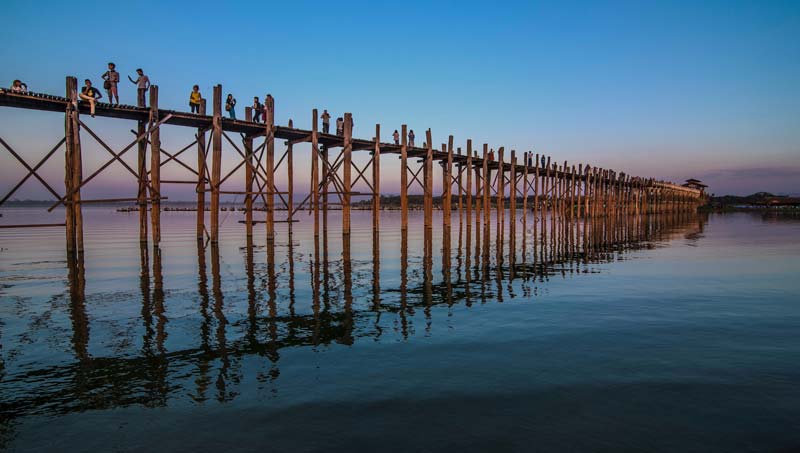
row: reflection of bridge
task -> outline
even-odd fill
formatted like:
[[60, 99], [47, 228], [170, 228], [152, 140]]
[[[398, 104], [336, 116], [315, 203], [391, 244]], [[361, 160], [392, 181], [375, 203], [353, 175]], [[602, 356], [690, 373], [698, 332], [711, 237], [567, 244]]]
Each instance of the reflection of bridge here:
[[[161, 250], [142, 245], [140, 285], [144, 339], [140, 353], [136, 356], [94, 357], [89, 352], [90, 327], [85, 305], [83, 255], [69, 261], [69, 307], [72, 324], [72, 345], [76, 361], [69, 364], [44, 367], [19, 374], [6, 374], [0, 383], [9, 397], [0, 405], [0, 414], [6, 417], [45, 412], [49, 414], [132, 405], [161, 406], [177, 393], [198, 400], [210, 399], [227, 400], [235, 397], [235, 387], [243, 372], [237, 364], [250, 355], [266, 358], [263, 378], [267, 383], [278, 378], [281, 348], [354, 343], [360, 338], [382, 336], [381, 316], [394, 318], [398, 335], [407, 338], [419, 311], [425, 319], [426, 331], [435, 318], [431, 308], [438, 305], [470, 304], [515, 297], [514, 291], [522, 290], [522, 296], [531, 297], [552, 277], [583, 273], [598, 263], [617, 261], [631, 251], [655, 247], [655, 243], [681, 235], [688, 238], [703, 230], [703, 220], [682, 211], [650, 216], [629, 216], [622, 220], [607, 217], [558, 222], [542, 216], [534, 230], [521, 235], [522, 247], [504, 251], [506, 243], [518, 240], [474, 231], [470, 224], [460, 223], [456, 238], [446, 229], [439, 256], [434, 257], [431, 231], [426, 231], [422, 256], [409, 256], [408, 233], [403, 231], [401, 242], [400, 285], [393, 288], [381, 288], [378, 240], [373, 241], [372, 262], [354, 263], [350, 257], [350, 239], [345, 237], [341, 257], [329, 258], [327, 236], [315, 238], [313, 257], [305, 263], [295, 254], [291, 239], [286, 251], [284, 271], [276, 269], [275, 245], [269, 240], [264, 248], [255, 248], [250, 240], [242, 250], [246, 279], [248, 315], [231, 323], [226, 319], [219, 250], [214, 242], [207, 250], [198, 244], [198, 308], [200, 323], [195, 345], [170, 352], [164, 345], [168, 334]], [[311, 313], [295, 314], [295, 284], [311, 286]], [[194, 377], [182, 387], [175, 384], [178, 375]], [[278, 287], [288, 288], [288, 302], [278, 296]], [[296, 281], [296, 267], [301, 266], [303, 281]], [[279, 305], [285, 308], [288, 303], [289, 314], [278, 315]]]
[[[97, 116], [138, 122], [134, 140], [117, 151], [80, 118], [89, 106], [77, 101], [77, 79], [66, 78], [66, 97], [0, 91], [0, 106], [66, 113], [65, 136], [34, 166], [1, 138], [0, 142], [28, 171], [0, 202], [1, 206], [30, 176], [40, 181], [57, 200], [49, 209], [65, 205], [67, 250], [83, 251], [82, 204], [107, 201], [132, 201], [139, 205], [140, 241], [148, 241], [148, 205], [152, 206], [149, 220], [153, 243], [159, 244], [161, 201], [167, 198], [163, 185], [178, 184], [195, 185], [197, 194], [197, 239], [207, 235], [204, 216], [206, 193], [210, 193], [210, 240], [219, 241], [220, 194], [244, 195], [247, 233], [252, 236], [254, 201], [264, 203], [267, 239], [274, 238], [275, 209], [276, 195], [287, 211], [287, 222], [292, 222], [298, 210], [306, 208], [314, 212], [315, 231], [319, 234], [320, 212], [341, 204], [343, 234], [350, 234], [351, 197], [366, 196], [372, 199], [374, 227], [380, 222], [380, 157], [384, 154], [400, 155], [402, 229], [407, 229], [408, 191], [416, 182], [424, 192], [425, 228], [432, 227], [434, 160], [442, 166], [444, 225], [449, 227], [454, 194], [458, 200], [457, 210], [479, 216], [482, 209], [487, 223], [493, 200], [500, 218], [507, 202], [513, 219], [519, 206], [527, 212], [532, 197], [532, 211], [546, 210], [564, 215], [593, 216], [685, 210], [694, 210], [704, 195], [695, 189], [590, 166], [551, 163], [550, 158], [525, 152], [520, 164], [513, 149], [506, 163], [502, 146], [496, 153], [485, 143], [480, 157], [467, 139], [465, 154], [454, 148], [452, 135], [440, 150], [434, 150], [431, 131], [427, 129], [424, 147], [407, 144], [407, 127], [402, 125], [402, 142], [392, 144], [380, 142], [380, 125], [376, 125], [374, 138], [367, 140], [352, 137], [352, 115], [346, 112], [342, 135], [318, 133], [318, 111], [312, 111], [311, 130], [296, 129], [290, 119], [288, 127], [274, 125], [275, 102], [268, 98], [264, 124], [253, 122], [249, 106], [243, 121], [222, 117], [222, 85], [214, 86], [212, 116], [206, 115], [204, 102], [199, 115], [162, 109], [158, 105], [158, 86], [150, 87], [150, 108], [97, 104]], [[81, 189], [114, 163], [121, 164], [138, 182], [138, 194], [130, 199], [90, 200], [81, 198]], [[293, 146], [300, 143], [311, 143], [311, 194], [295, 205]], [[65, 148], [65, 175], [64, 194], [56, 190], [36, 172], [63, 144]], [[161, 147], [161, 130], [165, 125], [187, 127], [196, 132], [194, 141], [172, 153]], [[110, 159], [87, 177], [83, 173], [81, 142], [89, 137], [109, 153]], [[223, 176], [222, 172], [223, 138], [239, 158], [237, 165]], [[161, 168], [171, 162], [187, 171], [187, 180], [162, 180]], [[227, 190], [223, 184], [244, 168], [244, 190]], [[362, 168], [352, 160], [353, 151], [370, 151], [370, 159]], [[137, 168], [131, 168], [121, 157], [135, 147], [139, 156]], [[280, 191], [275, 182], [275, 173], [283, 168], [287, 175], [287, 187]], [[275, 163], [274, 139], [285, 139], [286, 149]], [[185, 152], [196, 148], [196, 166], [187, 162]], [[242, 134], [239, 144], [228, 133]], [[409, 164], [409, 159], [418, 159], [419, 166]], [[354, 191], [359, 182], [364, 192]], [[15, 225], [27, 227], [44, 225]]]

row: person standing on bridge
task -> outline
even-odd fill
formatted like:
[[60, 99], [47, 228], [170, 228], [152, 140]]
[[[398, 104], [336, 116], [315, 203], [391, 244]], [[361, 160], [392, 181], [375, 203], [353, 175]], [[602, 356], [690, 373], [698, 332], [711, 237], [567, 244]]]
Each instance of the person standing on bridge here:
[[395, 130], [393, 134], [393, 138], [395, 143], [395, 145], [399, 145], [400, 139], [400, 135], [398, 131], [399, 130]]
[[253, 115], [252, 121], [256, 123], [260, 122], [261, 117], [264, 107], [260, 102], [258, 97], [256, 96], [254, 99], [252, 107], [252, 117]]
[[116, 97], [116, 105], [119, 105], [118, 87], [119, 77], [119, 73], [115, 69], [115, 63], [109, 61], [108, 66], [108, 71], [101, 76], [104, 81], [104, 88], [106, 89], [108, 96], [108, 101], [110, 104], [114, 104], [114, 100]]
[[229, 93], [227, 97], [225, 106], [225, 110], [228, 111], [230, 118], [235, 120], [236, 118], [235, 111], [236, 99]]
[[102, 95], [98, 89], [92, 86], [91, 80], [87, 79], [85, 81], [85, 86], [81, 90], [79, 97], [82, 100], [88, 101], [90, 105], [90, 113], [92, 117], [95, 117], [95, 111], [96, 101], [102, 97]]
[[200, 109], [202, 102], [202, 96], [199, 90], [199, 85], [194, 85], [190, 94], [189, 101], [190, 109], [191, 113], [200, 114]]
[[414, 138], [415, 140], [415, 135], [413, 130], [410, 130], [408, 134], [408, 146], [413, 148], [415, 145]]
[[136, 70], [138, 76], [136, 80], [135, 80], [128, 76], [129, 80], [137, 86], [137, 103], [138, 107], [146, 107], [146, 102], [145, 95], [150, 86], [149, 76], [144, 75], [143, 70], [140, 68]]
[[325, 108], [320, 118], [322, 119], [323, 131], [324, 134], [329, 134], [330, 124], [330, 120], [331, 116], [330, 115], [327, 111]]
[[344, 121], [342, 117], [338, 117], [336, 121], [336, 134], [337, 136], [341, 136], [343, 135], [343, 131]]

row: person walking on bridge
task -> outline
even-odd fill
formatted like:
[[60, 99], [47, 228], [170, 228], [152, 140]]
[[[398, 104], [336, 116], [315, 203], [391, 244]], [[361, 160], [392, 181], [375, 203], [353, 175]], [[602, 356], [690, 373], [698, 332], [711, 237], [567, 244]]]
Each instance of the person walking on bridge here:
[[414, 143], [415, 135], [413, 129], [409, 131], [408, 136], [408, 146], [413, 148], [414, 146], [415, 148], [415, 141]]
[[342, 117], [338, 117], [336, 121], [336, 135], [338, 136], [342, 136], [343, 134], [344, 121]]
[[235, 120], [236, 118], [235, 111], [236, 99], [229, 93], [227, 97], [225, 106], [225, 110], [228, 111], [230, 118]]
[[202, 96], [199, 90], [199, 85], [194, 85], [190, 94], [189, 101], [190, 109], [191, 113], [200, 114], [200, 109], [202, 102]]
[[101, 76], [104, 81], [104, 88], [108, 95], [108, 100], [109, 104], [114, 104], [114, 100], [116, 97], [116, 105], [119, 105], [118, 87], [119, 77], [119, 73], [115, 69], [115, 63], [109, 61], [108, 66], [108, 70]]
[[260, 102], [259, 97], [255, 96], [252, 107], [252, 121], [256, 123], [260, 122], [262, 112], [264, 107]]
[[146, 107], [146, 102], [145, 95], [150, 86], [149, 76], [144, 75], [143, 70], [140, 68], [136, 70], [138, 76], [136, 80], [132, 79], [129, 75], [128, 77], [131, 82], [137, 86], [137, 103], [138, 107]]
[[393, 137], [395, 145], [399, 145], [400, 143], [400, 135], [398, 131], [399, 130], [395, 130], [393, 134]]
[[90, 105], [90, 113], [92, 117], [95, 117], [95, 111], [96, 101], [102, 97], [102, 95], [98, 89], [92, 86], [91, 80], [87, 79], [85, 81], [85, 86], [81, 90], [79, 97], [82, 100], [88, 101]]
[[331, 117], [326, 108], [324, 110], [320, 118], [322, 119], [323, 131], [324, 134], [329, 134], [330, 124], [330, 119]]

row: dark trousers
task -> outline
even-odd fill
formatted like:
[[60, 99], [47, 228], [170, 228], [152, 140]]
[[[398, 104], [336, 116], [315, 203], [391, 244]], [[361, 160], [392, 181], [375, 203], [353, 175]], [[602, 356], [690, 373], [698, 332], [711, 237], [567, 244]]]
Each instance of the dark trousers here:
[[262, 113], [261, 110], [252, 109], [253, 118], [253, 122], [260, 122], [261, 114]]
[[145, 94], [147, 90], [145, 89], [137, 89], [137, 105], [140, 107], [145, 107], [146, 105]]
[[323, 122], [323, 133], [327, 134], [329, 133], [330, 125], [331, 124], [327, 123]]

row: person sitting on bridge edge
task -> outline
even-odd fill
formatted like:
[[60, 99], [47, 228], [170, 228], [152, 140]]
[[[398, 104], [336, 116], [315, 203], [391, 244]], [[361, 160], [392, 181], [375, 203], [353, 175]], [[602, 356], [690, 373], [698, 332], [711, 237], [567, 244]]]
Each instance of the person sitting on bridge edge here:
[[256, 123], [260, 122], [262, 111], [263, 113], [263, 105], [259, 102], [259, 98], [256, 96], [253, 101], [252, 110], [252, 121]]
[[150, 85], [149, 77], [143, 74], [143, 69], [139, 68], [136, 71], [138, 76], [136, 80], [135, 80], [128, 76], [129, 80], [137, 86], [137, 103], [138, 107], [146, 107], [145, 93], [149, 89]]
[[95, 117], [95, 111], [96, 101], [102, 97], [102, 95], [98, 89], [92, 86], [91, 80], [87, 79], [85, 81], [85, 86], [81, 90], [79, 97], [82, 100], [88, 101], [90, 105], [90, 113], [92, 117]]
[[327, 109], [325, 109], [320, 117], [322, 119], [323, 133], [325, 134], [329, 134], [330, 124], [330, 120], [331, 116], [330, 115], [327, 111]]
[[115, 69], [115, 63], [109, 61], [108, 66], [108, 70], [101, 76], [104, 81], [104, 88], [108, 95], [108, 101], [110, 104], [114, 104], [114, 100], [116, 97], [116, 105], [119, 105], [118, 87], [119, 77], [119, 73]]
[[27, 85], [22, 82], [18, 79], [14, 80], [10, 88], [11, 93], [17, 93], [26, 94], [28, 90]]
[[191, 113], [199, 114], [202, 101], [202, 96], [199, 90], [199, 85], [194, 85], [190, 94], [189, 101], [190, 109]]
[[336, 121], [336, 134], [337, 136], [341, 136], [343, 135], [343, 131], [344, 121], [342, 117], [338, 117]]
[[411, 147], [415, 147], [415, 141], [414, 143], [415, 135], [413, 130], [410, 130], [408, 134], [408, 146]]
[[230, 118], [235, 120], [236, 118], [235, 111], [236, 99], [229, 93], [226, 99], [225, 110], [228, 111], [229, 115]]
[[396, 146], [400, 144], [400, 135], [398, 131], [399, 130], [395, 130], [393, 134], [393, 138]]

